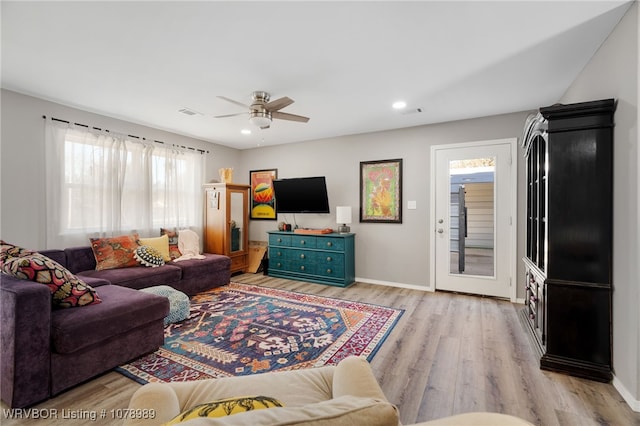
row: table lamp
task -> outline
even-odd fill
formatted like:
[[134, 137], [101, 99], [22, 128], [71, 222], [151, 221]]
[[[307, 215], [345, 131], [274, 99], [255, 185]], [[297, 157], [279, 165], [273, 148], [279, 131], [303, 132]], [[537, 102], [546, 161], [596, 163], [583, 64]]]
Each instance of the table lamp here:
[[341, 225], [337, 228], [339, 233], [350, 233], [350, 227], [346, 224], [350, 224], [352, 220], [352, 212], [350, 206], [336, 206], [336, 223]]

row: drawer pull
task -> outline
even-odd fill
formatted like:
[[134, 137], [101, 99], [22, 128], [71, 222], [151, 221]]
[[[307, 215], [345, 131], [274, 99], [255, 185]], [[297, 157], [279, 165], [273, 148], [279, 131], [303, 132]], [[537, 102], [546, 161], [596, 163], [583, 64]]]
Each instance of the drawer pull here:
[[277, 242], [282, 242], [282, 240], [283, 239], [279, 238], [278, 237]]
[[304, 240], [302, 240], [300, 241], [301, 245], [305, 245], [306, 243], [306, 241]]
[[300, 268], [301, 271], [304, 271], [305, 270], [305, 266], [303, 264]]
[[331, 274], [333, 271], [331, 269], [327, 269], [326, 272], [327, 274]]
[[278, 262], [276, 265], [278, 266], [276, 267], [282, 267], [282, 264]]
[[332, 259], [329, 255], [326, 259], [327, 262], [331, 262], [332, 260]]
[[329, 241], [329, 242], [326, 243], [327, 247], [332, 247], [333, 245], [333, 243]]
[[305, 254], [301, 254], [300, 257], [301, 259], [305, 259]]
[[277, 252], [277, 256], [280, 257], [282, 256], [282, 252]]

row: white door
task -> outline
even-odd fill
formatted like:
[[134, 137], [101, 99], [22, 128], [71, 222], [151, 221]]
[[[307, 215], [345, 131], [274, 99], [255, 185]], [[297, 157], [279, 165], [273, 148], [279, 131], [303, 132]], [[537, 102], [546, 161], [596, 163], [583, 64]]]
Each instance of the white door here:
[[431, 152], [432, 165], [431, 254], [431, 276], [436, 289], [509, 298], [515, 302], [516, 293], [511, 281], [516, 269], [516, 196], [517, 178], [515, 162], [511, 157], [516, 150], [516, 138], [506, 140], [484, 141], [461, 144], [433, 146]]

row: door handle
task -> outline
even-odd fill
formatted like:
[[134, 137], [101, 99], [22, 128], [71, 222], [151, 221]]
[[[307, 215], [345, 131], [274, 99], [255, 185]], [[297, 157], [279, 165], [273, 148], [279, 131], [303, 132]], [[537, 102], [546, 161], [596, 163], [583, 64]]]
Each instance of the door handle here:
[[437, 232], [441, 234], [444, 232], [443, 228], [438, 228]]

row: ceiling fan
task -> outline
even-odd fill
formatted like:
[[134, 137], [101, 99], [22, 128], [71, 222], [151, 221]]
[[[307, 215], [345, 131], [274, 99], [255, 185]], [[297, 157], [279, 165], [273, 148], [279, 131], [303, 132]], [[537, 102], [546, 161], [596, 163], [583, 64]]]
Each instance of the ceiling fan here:
[[308, 117], [281, 112], [279, 110], [292, 104], [294, 101], [287, 96], [271, 101], [269, 93], [262, 91], [254, 91], [252, 94], [252, 101], [251, 105], [247, 105], [232, 99], [222, 96], [216, 96], [219, 98], [237, 105], [247, 108], [248, 111], [239, 113], [216, 116], [213, 118], [223, 118], [249, 114], [249, 121], [254, 125], [262, 129], [266, 129], [270, 127], [272, 119], [278, 119], [302, 122], [309, 122]]

